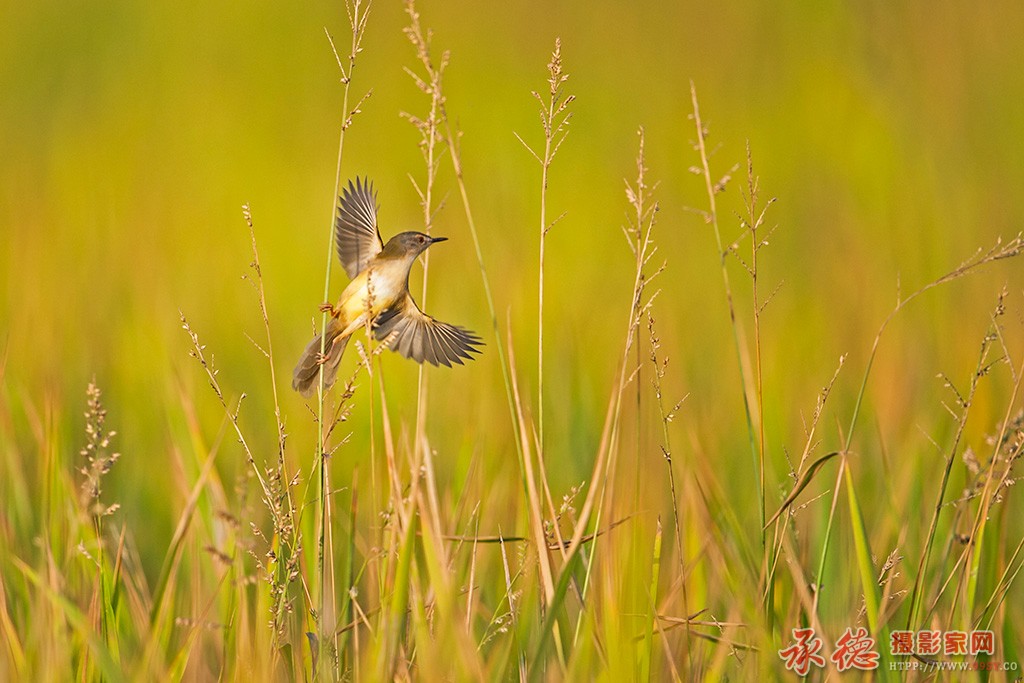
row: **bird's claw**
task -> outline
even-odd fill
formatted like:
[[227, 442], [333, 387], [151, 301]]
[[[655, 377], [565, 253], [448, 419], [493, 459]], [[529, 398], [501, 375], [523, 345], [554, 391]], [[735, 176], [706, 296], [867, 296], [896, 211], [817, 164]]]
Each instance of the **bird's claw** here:
[[328, 355], [323, 353], [318, 352], [315, 357], [316, 363], [318, 365], [322, 365], [326, 363], [328, 359]]
[[323, 303], [318, 307], [320, 312], [329, 312], [333, 316], [337, 318], [335, 308], [331, 303], [327, 302]]

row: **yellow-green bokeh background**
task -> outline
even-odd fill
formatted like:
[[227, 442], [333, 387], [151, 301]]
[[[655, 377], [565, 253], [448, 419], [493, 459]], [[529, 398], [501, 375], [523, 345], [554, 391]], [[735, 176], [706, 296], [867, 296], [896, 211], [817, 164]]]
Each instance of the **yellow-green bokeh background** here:
[[[678, 447], [713, 459], [729, 494], [752, 501], [756, 489], [747, 448], [738, 375], [711, 229], [687, 208], [707, 205], [691, 145], [690, 78], [698, 88], [719, 172], [742, 160], [747, 139], [766, 195], [780, 198], [769, 216], [779, 226], [762, 258], [763, 291], [782, 285], [762, 320], [770, 492], [786, 484], [784, 450], [800, 452], [803, 422], [841, 354], [850, 354], [826, 422], [826, 441], [837, 443], [835, 420], [847, 421], [872, 337], [902, 288], [907, 293], [951, 268], [977, 249], [1024, 226], [1024, 7], [1019, 3], [599, 3], [424, 2], [420, 8], [440, 50], [452, 51], [445, 84], [449, 114], [462, 130], [467, 184], [503, 330], [509, 320], [523, 388], [536, 406], [536, 267], [540, 169], [512, 134], [541, 140], [534, 89], [543, 89], [550, 49], [559, 35], [575, 108], [571, 134], [553, 165], [550, 214], [567, 213], [549, 235], [546, 314], [546, 433], [549, 469], [556, 494], [588, 477], [624, 336], [633, 262], [620, 230], [627, 212], [622, 179], [633, 176], [638, 125], [646, 127], [650, 175], [659, 182], [658, 257], [667, 261], [655, 314], [670, 364], [666, 394], [690, 397], [673, 426]], [[29, 453], [34, 415], [53, 407], [58, 436], [72, 454], [80, 444], [85, 385], [96, 375], [123, 453], [108, 491], [131, 519], [147, 520], [139, 542], [151, 568], [169, 539], [183, 484], [168, 453], [188, 446], [179, 391], [196, 400], [204, 433], [214, 442], [224, 420], [188, 350], [177, 312], [184, 312], [214, 357], [227, 392], [249, 394], [242, 419], [268, 457], [273, 455], [273, 422], [265, 361], [244, 336], [263, 337], [255, 296], [243, 280], [251, 254], [240, 206], [251, 203], [263, 266], [278, 377], [293, 448], [306, 463], [315, 432], [301, 400], [286, 387], [292, 364], [309, 338], [322, 290], [343, 89], [322, 27], [341, 39], [347, 32], [342, 3], [42, 2], [4, 4], [0, 16], [0, 342], [6, 354], [3, 400], [12, 402], [16, 438]], [[966, 383], [1000, 286], [1009, 284], [1008, 342], [1021, 349], [1021, 268], [1011, 261], [919, 300], [887, 333], [869, 389], [859, 451], [876, 459], [883, 443], [898, 473], [941, 468], [928, 438], [945, 439], [951, 431], [939, 371]], [[449, 166], [444, 162], [437, 186], [447, 200], [434, 229], [452, 240], [434, 250], [427, 311], [485, 334], [485, 355], [466, 368], [430, 370], [430, 439], [437, 450], [443, 496], [458, 498], [473, 452], [492, 478], [518, 477], [501, 374], [472, 245]], [[399, 3], [377, 2], [353, 84], [355, 94], [373, 89], [346, 142], [342, 176], [370, 175], [380, 191], [384, 235], [422, 225], [409, 175], [424, 177], [416, 132], [399, 113], [424, 113], [427, 101], [404, 72], [414, 61]], [[416, 366], [389, 354], [385, 367], [396, 430], [411, 428]], [[1004, 409], [1009, 383], [1000, 375], [983, 391], [969, 434], [976, 446]], [[366, 456], [366, 407], [359, 402], [349, 424], [354, 435], [335, 460], [340, 473]], [[720, 197], [725, 238], [738, 235], [739, 183]], [[229, 479], [245, 465], [229, 436], [218, 464]], [[872, 525], [900, 525], [902, 518], [880, 499], [868, 512]], [[748, 283], [736, 267], [731, 272], [743, 311]], [[649, 443], [652, 482], [662, 478], [655, 442]], [[335, 295], [345, 279], [335, 266]]]

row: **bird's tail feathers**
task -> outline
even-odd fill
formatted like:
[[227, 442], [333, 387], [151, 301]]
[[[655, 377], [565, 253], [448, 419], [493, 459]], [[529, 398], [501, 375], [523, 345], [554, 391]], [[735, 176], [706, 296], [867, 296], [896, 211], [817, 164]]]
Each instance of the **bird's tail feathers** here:
[[319, 372], [323, 368], [325, 392], [335, 383], [338, 369], [349, 337], [339, 337], [343, 329], [337, 319], [331, 318], [328, 323], [324, 345], [324, 360], [320, 361], [321, 343], [321, 334], [317, 335], [307, 346], [294, 370], [292, 387], [304, 397], [309, 399], [318, 384]]

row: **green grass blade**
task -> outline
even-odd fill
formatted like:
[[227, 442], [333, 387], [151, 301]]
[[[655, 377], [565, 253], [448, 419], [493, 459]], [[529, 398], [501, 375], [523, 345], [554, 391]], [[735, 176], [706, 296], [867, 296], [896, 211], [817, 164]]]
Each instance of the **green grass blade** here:
[[87, 642], [104, 677], [108, 681], [121, 681], [125, 680], [121, 667], [116, 664], [101, 637], [93, 630], [86, 615], [68, 599], [55, 591], [30, 567], [15, 556], [12, 560], [15, 566], [33, 585], [40, 589], [50, 602], [61, 611], [77, 634]]
[[876, 651], [880, 654], [877, 672], [880, 680], [890, 679], [888, 660], [889, 630], [880, 620], [880, 597], [876, 571], [873, 564], [870, 547], [860, 503], [855, 490], [850, 467], [847, 465], [844, 472], [854, 544], [868, 622], [870, 631], [876, 642]]
[[852, 480], [851, 468], [847, 467], [844, 472], [851, 520], [851, 530], [854, 542], [857, 564], [860, 575], [867, 617], [871, 632], [876, 634], [879, 624], [879, 598], [869, 543], [860, 506]]
[[649, 681], [650, 677], [653, 641], [656, 620], [658, 616], [657, 612], [662, 542], [663, 535], [660, 517], [659, 516], [654, 544], [652, 568], [648, 607], [641, 660], [640, 681]]
[[549, 602], [542, 627], [539, 635], [540, 639], [529, 669], [529, 681], [537, 681], [544, 670], [544, 664], [557, 621], [573, 575], [580, 563], [580, 554], [578, 550], [567, 559], [556, 585], [553, 599]]
[[399, 646], [405, 631], [408, 614], [409, 592], [413, 557], [415, 553], [416, 530], [419, 517], [413, 513], [408, 521], [398, 553], [398, 562], [386, 621], [383, 625], [383, 631], [380, 635], [381, 641], [378, 652], [377, 670], [381, 680], [387, 680], [393, 677]]

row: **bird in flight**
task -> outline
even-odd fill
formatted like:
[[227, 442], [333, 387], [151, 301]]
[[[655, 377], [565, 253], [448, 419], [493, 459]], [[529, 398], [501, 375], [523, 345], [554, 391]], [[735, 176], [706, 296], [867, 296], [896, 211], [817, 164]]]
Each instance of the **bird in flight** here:
[[352, 334], [369, 323], [376, 340], [388, 340], [391, 349], [417, 362], [449, 366], [473, 359], [483, 342], [476, 334], [466, 329], [439, 321], [421, 311], [409, 292], [408, 279], [413, 263], [431, 245], [448, 239], [413, 231], [398, 233], [384, 245], [378, 228], [376, 194], [370, 181], [357, 178], [354, 183], [350, 180], [342, 193], [335, 222], [335, 241], [339, 258], [351, 281], [342, 293], [336, 306], [326, 302], [319, 308], [331, 314], [325, 333], [317, 336], [308, 344], [293, 373], [292, 387], [305, 397], [311, 396], [318, 383], [318, 375], [322, 368], [325, 391], [334, 384], [342, 355]]

